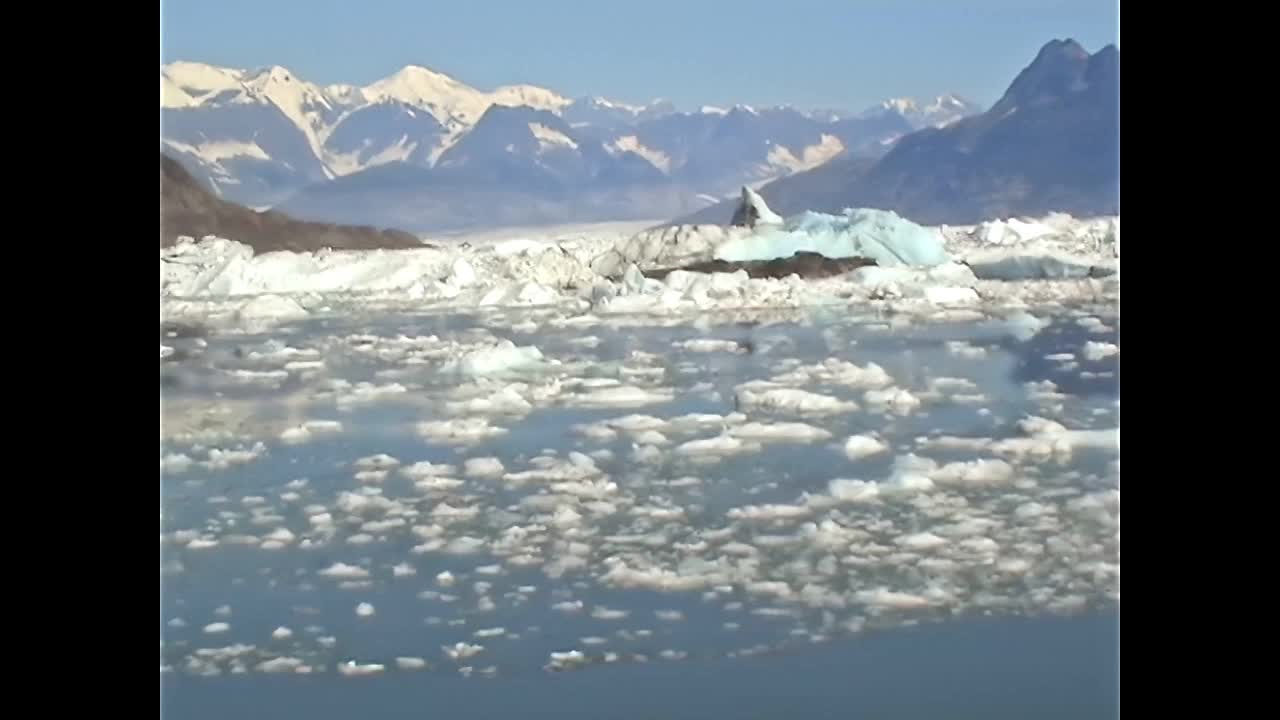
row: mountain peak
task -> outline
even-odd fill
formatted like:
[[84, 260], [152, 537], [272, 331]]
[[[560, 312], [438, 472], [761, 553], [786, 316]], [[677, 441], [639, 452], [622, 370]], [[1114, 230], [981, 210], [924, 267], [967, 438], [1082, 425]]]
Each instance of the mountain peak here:
[[293, 72], [282, 66], [274, 65], [269, 67], [257, 70], [249, 75], [245, 80], [249, 82], [258, 81], [267, 81], [275, 83], [286, 83], [295, 81], [296, 77]]
[[1017, 75], [1002, 98], [992, 107], [1006, 113], [1018, 107], [1040, 104], [1060, 99], [1087, 88], [1086, 73], [1091, 61], [1091, 55], [1074, 39], [1051, 40], [1043, 46], [1033, 61]]
[[1039, 52], [1033, 64], [1055, 58], [1061, 58], [1069, 60], [1086, 60], [1089, 56], [1088, 51], [1076, 40], [1069, 38], [1051, 40], [1044, 45]]

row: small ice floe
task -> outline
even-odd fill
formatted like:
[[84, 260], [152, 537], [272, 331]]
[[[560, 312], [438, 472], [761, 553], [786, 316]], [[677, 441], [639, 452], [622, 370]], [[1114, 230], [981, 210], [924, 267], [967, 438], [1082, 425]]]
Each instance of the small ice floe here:
[[367, 676], [381, 673], [385, 670], [385, 666], [381, 664], [359, 664], [354, 660], [349, 660], [338, 665], [338, 670], [340, 674], [350, 677]]
[[484, 650], [484, 646], [476, 644], [471, 644], [464, 642], [459, 642], [452, 646], [442, 646], [442, 652], [452, 660], [459, 661], [472, 657]]
[[427, 668], [427, 663], [425, 659], [417, 657], [396, 657], [395, 660], [397, 668], [408, 671], [413, 670], [421, 670]]
[[844, 446], [844, 452], [850, 460], [858, 460], [889, 451], [889, 446], [877, 437], [869, 434], [851, 435], [847, 440]]

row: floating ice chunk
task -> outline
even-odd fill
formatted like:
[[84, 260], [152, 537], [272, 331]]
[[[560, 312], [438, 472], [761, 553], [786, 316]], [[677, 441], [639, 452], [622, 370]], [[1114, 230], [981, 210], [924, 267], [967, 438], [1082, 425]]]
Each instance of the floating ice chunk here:
[[638, 433], [633, 437], [636, 444], [643, 446], [664, 446], [669, 444], [670, 440], [660, 432], [651, 430]]
[[880, 493], [880, 489], [877, 483], [858, 480], [844, 479], [834, 479], [828, 483], [828, 493], [835, 499], [842, 502], [871, 502], [877, 500]]
[[1049, 325], [1049, 321], [1039, 318], [1024, 311], [1017, 311], [1005, 319], [1005, 326], [1009, 333], [1019, 340], [1028, 341]]
[[296, 536], [292, 532], [285, 528], [278, 528], [264, 537], [264, 541], [286, 545], [292, 543], [296, 540]]
[[869, 390], [864, 393], [863, 398], [868, 405], [875, 406], [887, 406], [899, 412], [905, 412], [918, 407], [921, 403], [920, 399], [905, 389], [893, 387], [881, 390]]
[[758, 520], [791, 519], [805, 517], [813, 513], [813, 508], [801, 505], [767, 504], [765, 505], [751, 505], [730, 509], [725, 515], [731, 519]]
[[978, 460], [949, 463], [930, 473], [931, 479], [936, 483], [947, 485], [970, 486], [988, 486], [1010, 483], [1014, 474], [1013, 467], [1003, 460], [976, 459]]
[[734, 236], [716, 248], [715, 257], [727, 261], [765, 260], [790, 257], [797, 252], [804, 251], [818, 253], [829, 258], [863, 257], [876, 260], [880, 267], [921, 266], [938, 265], [948, 261], [942, 237], [936, 230], [923, 227], [902, 218], [893, 212], [873, 209], [847, 209], [842, 216], [806, 212], [786, 220], [782, 227], [758, 228], [753, 234]]
[[293, 636], [293, 632], [289, 628], [282, 626], [278, 627], [272, 632], [271, 637], [276, 640], [287, 640]]
[[829, 431], [804, 423], [794, 422], [774, 423], [770, 424], [753, 422], [734, 426], [729, 432], [735, 438], [754, 440], [789, 440], [803, 442], [814, 442], [828, 439], [833, 436]]
[[672, 343], [674, 347], [690, 352], [708, 353], [723, 352], [739, 353], [745, 351], [741, 344], [737, 341], [706, 338], [699, 338]]
[[549, 662], [543, 667], [549, 671], [561, 671], [571, 669], [582, 665], [586, 663], [586, 656], [580, 651], [575, 650], [566, 652], [551, 652], [549, 655]]
[[357, 472], [354, 476], [357, 482], [373, 484], [381, 483], [390, 472], [387, 470], [365, 470]]
[[676, 622], [684, 620], [685, 616], [680, 610], [658, 610], [654, 612], [658, 620], [666, 622]]
[[253, 461], [266, 452], [266, 448], [263, 443], [259, 442], [248, 449], [225, 450], [218, 448], [211, 449], [208, 454], [208, 460], [202, 463], [206, 467], [212, 470], [221, 470], [229, 468], [233, 465], [243, 464]]
[[757, 392], [747, 389], [740, 389], [736, 395], [740, 407], [772, 411], [783, 411], [801, 414], [829, 414], [851, 412], [857, 410], [856, 403], [793, 388], [776, 388]]
[[406, 562], [402, 562], [393, 567], [393, 577], [404, 577], [416, 575], [417, 571], [414, 567]]
[[456, 520], [462, 520], [474, 518], [480, 511], [478, 507], [474, 506], [455, 507], [445, 502], [441, 502], [434, 507], [430, 514], [434, 518], [442, 518]]
[[531, 346], [519, 347], [509, 340], [501, 340], [494, 347], [471, 351], [455, 361], [446, 362], [442, 368], [442, 372], [453, 372], [472, 377], [500, 376], [541, 366], [544, 362], [543, 355], [537, 347]]
[[407, 467], [400, 468], [400, 472], [410, 479], [415, 481], [433, 477], [443, 477], [453, 475], [457, 473], [457, 467], [445, 464], [436, 464], [426, 461], [421, 461]]
[[207, 634], [219, 634], [227, 632], [230, 630], [230, 624], [225, 622], [217, 622], [206, 625], [202, 630]]
[[292, 672], [297, 673], [304, 664], [302, 660], [290, 657], [280, 657], [260, 662], [255, 668], [258, 672], [267, 673], [271, 673]]
[[508, 433], [506, 428], [491, 425], [486, 418], [461, 418], [463, 419], [419, 422], [416, 427], [418, 433], [426, 440], [446, 444], [470, 444]]
[[449, 587], [454, 585], [456, 581], [455, 576], [450, 572], [446, 570], [437, 574], [436, 579], [437, 584], [443, 587]]
[[1085, 358], [1095, 362], [1119, 353], [1119, 347], [1113, 344], [1093, 341], [1087, 341], [1084, 346], [1082, 352]]
[[340, 663], [337, 667], [339, 673], [345, 676], [367, 676], [381, 673], [385, 670], [385, 666], [381, 664], [359, 664], [352, 660], [348, 660], [346, 663]]
[[591, 613], [591, 617], [603, 620], [614, 620], [625, 619], [630, 615], [630, 611], [613, 609], [601, 606], [593, 608]]
[[359, 469], [370, 470], [381, 470], [393, 468], [400, 464], [399, 460], [384, 453], [380, 453], [372, 456], [363, 457], [355, 461], [354, 466]]
[[369, 577], [369, 572], [363, 568], [356, 566], [347, 565], [340, 562], [336, 562], [331, 566], [323, 570], [318, 571], [319, 575], [326, 577], [338, 579], [363, 579]]
[[372, 617], [375, 613], [375, 609], [373, 605], [367, 602], [361, 602], [356, 608], [355, 612], [358, 617]]
[[627, 407], [636, 407], [671, 402], [674, 398], [674, 392], [668, 389], [648, 390], [631, 386], [621, 386], [597, 389], [586, 393], [568, 395], [564, 401], [565, 406], [590, 408]]
[[395, 660], [397, 668], [408, 671], [426, 669], [427, 663], [425, 659], [418, 657], [396, 657]]
[[494, 627], [492, 628], [488, 628], [476, 630], [473, 634], [474, 637], [480, 638], [499, 637], [507, 633], [504, 627]]
[[467, 659], [483, 651], [484, 647], [482, 645], [459, 642], [452, 646], [442, 646], [442, 650], [451, 660], [458, 661]]
[[469, 477], [484, 478], [500, 477], [505, 471], [503, 463], [497, 457], [480, 457], [467, 459], [464, 465], [464, 474]]
[[947, 349], [950, 354], [965, 358], [974, 359], [984, 358], [986, 355], [986, 348], [975, 346], [966, 341], [948, 341], [946, 344]]
[[865, 605], [878, 608], [897, 609], [911, 609], [928, 607], [932, 604], [929, 599], [919, 595], [892, 591], [882, 587], [874, 590], [856, 592], [855, 597], [856, 601]]
[[182, 473], [189, 469], [194, 462], [191, 458], [184, 454], [177, 453], [165, 455], [160, 461], [161, 472], [178, 473]]
[[911, 472], [896, 472], [887, 482], [880, 484], [880, 488], [883, 493], [894, 495], [902, 495], [932, 491], [935, 486], [932, 480], [927, 476]]
[[924, 551], [935, 549], [948, 544], [949, 540], [927, 532], [898, 537], [895, 541], [898, 545], [911, 550]]
[[281, 441], [290, 444], [298, 444], [306, 442], [321, 434], [330, 434], [341, 433], [343, 429], [342, 422], [330, 420], [311, 420], [297, 426], [289, 428], [282, 432], [279, 437]]
[[385, 385], [377, 385], [367, 382], [361, 382], [343, 391], [338, 397], [336, 402], [340, 409], [349, 409], [353, 406], [374, 403], [384, 399], [406, 394], [409, 390], [398, 382]]
[[741, 439], [729, 434], [722, 434], [717, 437], [688, 441], [677, 447], [676, 452], [682, 455], [709, 455], [716, 456], [756, 452], [760, 451], [763, 447], [760, 443]]
[[844, 452], [850, 460], [858, 460], [889, 451], [889, 446], [877, 437], [867, 434], [849, 436], [844, 446]]

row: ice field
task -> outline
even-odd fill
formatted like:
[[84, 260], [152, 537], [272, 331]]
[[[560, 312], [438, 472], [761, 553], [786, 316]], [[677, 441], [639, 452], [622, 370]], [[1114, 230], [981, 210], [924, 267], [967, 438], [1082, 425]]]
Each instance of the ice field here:
[[[161, 667], [174, 702], [197, 715], [209, 688], [233, 688], [273, 703], [304, 686], [319, 718], [359, 711], [321, 702], [329, 683], [365, 683], [393, 695], [451, 688], [450, 713], [510, 712], [554, 686], [607, 695], [601, 681], [559, 679], [612, 672], [612, 683], [671, 684], [684, 673], [703, 673], [710, 689], [797, 673], [796, 694], [837, 663], [857, 667], [867, 683], [898, 663], [938, 674], [902, 638], [938, 636], [938, 664], [952, 648], [985, 642], [1010, 645], [991, 667], [1035, 667], [1007, 627], [1062, 644], [1053, 661], [1113, 655], [1108, 634], [1119, 603], [1119, 412], [1118, 221], [1056, 218], [933, 231], [945, 256], [925, 266], [863, 268], [840, 278], [759, 280], [740, 274], [673, 273], [659, 283], [642, 272], [734, 246], [761, 256], [759, 236], [791, 229], [678, 228], [626, 236], [506, 238], [396, 253], [254, 253], [234, 242], [211, 239], [161, 251]], [[1018, 706], [1039, 716], [1111, 700], [1064, 687]], [[722, 701], [676, 709], [625, 690], [651, 715], [695, 717]], [[872, 712], [890, 702], [884, 688], [863, 698]], [[1087, 627], [1099, 645], [1082, 647], [1070, 627]], [[1006, 628], [998, 641], [971, 635], [983, 627]]]

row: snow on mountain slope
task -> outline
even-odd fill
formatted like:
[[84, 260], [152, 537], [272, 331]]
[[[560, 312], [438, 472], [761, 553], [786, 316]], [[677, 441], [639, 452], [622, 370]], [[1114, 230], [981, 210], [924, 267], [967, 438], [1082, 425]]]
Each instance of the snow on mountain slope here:
[[530, 85], [501, 86], [488, 95], [490, 101], [494, 104], [504, 105], [513, 107], [522, 106], [559, 113], [565, 107], [570, 105], [572, 101], [547, 89]]
[[197, 101], [169, 78], [161, 72], [160, 79], [161, 108], [182, 108], [196, 105]]
[[255, 142], [248, 143], [229, 140], [213, 141], [192, 145], [172, 140], [164, 140], [165, 145], [179, 152], [192, 154], [216, 163], [222, 160], [243, 157], [270, 160], [268, 154]]
[[845, 148], [844, 144], [835, 136], [823, 133], [821, 137], [821, 142], [804, 148], [799, 159], [787, 148], [781, 145], [773, 146], [767, 156], [767, 161], [771, 166], [785, 168], [791, 172], [799, 172], [816, 167], [826, 162], [843, 152]]
[[635, 134], [617, 137], [605, 146], [606, 151], [613, 155], [627, 152], [631, 152], [643, 158], [664, 173], [669, 173], [671, 168], [671, 158], [663, 152], [646, 147], [639, 140]]
[[430, 166], [434, 160], [433, 154], [440, 150], [447, 133], [433, 115], [427, 111], [396, 100], [384, 99], [345, 113], [330, 131], [325, 141], [325, 160], [337, 175], [345, 175], [388, 162], [403, 161]]
[[241, 81], [244, 71], [214, 66], [200, 63], [177, 61], [161, 67], [161, 74], [167, 77], [177, 86], [195, 98], [202, 99], [210, 95], [229, 90], [238, 90], [241, 86]]
[[886, 113], [896, 114], [904, 118], [916, 129], [931, 127], [941, 128], [949, 125], [964, 117], [980, 112], [980, 108], [975, 104], [953, 93], [948, 93], [924, 102], [914, 98], [895, 98], [886, 100], [856, 116], [863, 119]]
[[[313, 152], [320, 158], [324, 156], [322, 136], [326, 135], [338, 113], [334, 103], [328, 98], [320, 87], [300, 80], [286, 68], [274, 66], [244, 79], [243, 85], [254, 95], [268, 100], [277, 106], [303, 132]], [[333, 177], [332, 171], [326, 168], [326, 175]]]
[[560, 131], [532, 121], [528, 126], [530, 131], [539, 142], [539, 153], [559, 147], [563, 147], [575, 150], [579, 147], [578, 143]]

